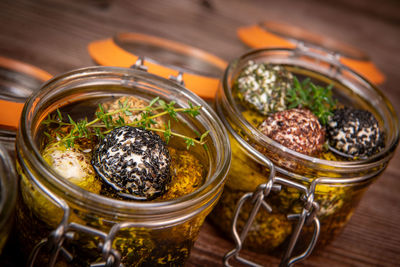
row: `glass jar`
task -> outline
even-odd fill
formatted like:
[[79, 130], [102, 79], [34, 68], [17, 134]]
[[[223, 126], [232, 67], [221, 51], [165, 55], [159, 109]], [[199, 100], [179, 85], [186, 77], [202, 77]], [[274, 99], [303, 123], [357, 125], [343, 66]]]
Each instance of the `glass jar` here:
[[[230, 147], [226, 131], [213, 110], [201, 99], [175, 82], [162, 78], [138, 69], [107, 67], [91, 67], [70, 72], [56, 77], [43, 85], [40, 91], [32, 96], [25, 104], [16, 141], [17, 159], [17, 171], [20, 177], [20, 201], [17, 206], [17, 224], [20, 244], [24, 244], [23, 249], [30, 254], [29, 262], [42, 266], [44, 260], [53, 265], [57, 260], [79, 266], [92, 263], [96, 266], [119, 266], [120, 262], [128, 266], [183, 265], [188, 256], [205, 218], [220, 197], [230, 162]], [[189, 107], [190, 103], [196, 106], [202, 106], [199, 116], [177, 115], [184, 126], [192, 131], [204, 132], [209, 130], [206, 149], [202, 146], [191, 147], [190, 151], [203, 163], [205, 175], [204, 183], [193, 192], [171, 200], [137, 201], [125, 201], [107, 197], [87, 191], [64, 179], [49, 167], [41, 155], [39, 145], [43, 136], [41, 121], [57, 109], [77, 104], [82, 110], [71, 109], [73, 116], [84, 117], [85, 107], [91, 103], [95, 106], [103, 97], [110, 98], [127, 95], [136, 96], [149, 101], [158, 97], [166, 102], [175, 101], [178, 107]]]
[[[233, 257], [242, 263], [253, 264], [248, 260], [240, 257], [239, 252], [243, 245], [255, 251], [281, 256], [283, 265], [289, 265], [307, 257], [311, 252], [318, 241], [319, 247], [331, 241], [345, 226], [366, 189], [381, 174], [388, 164], [399, 141], [399, 127], [397, 117], [388, 99], [373, 85], [356, 73], [338, 61], [338, 55], [313, 48], [301, 46], [291, 49], [272, 48], [251, 51], [232, 61], [226, 70], [215, 101], [217, 112], [229, 132], [232, 149], [232, 160], [227, 182], [222, 197], [210, 217], [217, 226], [228, 235], [232, 234], [237, 247], [225, 255], [225, 264], [229, 266], [229, 260]], [[282, 65], [294, 74], [309, 77], [317, 84], [333, 85], [333, 95], [343, 104], [368, 110], [376, 117], [386, 136], [385, 148], [367, 159], [339, 160], [332, 152], [321, 158], [308, 156], [287, 148], [262, 134], [251, 121], [253, 119], [233, 93], [233, 85], [239, 74], [249, 61]]]
[[7, 240], [12, 228], [14, 215], [14, 211], [16, 203], [17, 189], [17, 182], [16, 175], [14, 169], [14, 163], [11, 161], [10, 156], [6, 148], [0, 145], [0, 255]]

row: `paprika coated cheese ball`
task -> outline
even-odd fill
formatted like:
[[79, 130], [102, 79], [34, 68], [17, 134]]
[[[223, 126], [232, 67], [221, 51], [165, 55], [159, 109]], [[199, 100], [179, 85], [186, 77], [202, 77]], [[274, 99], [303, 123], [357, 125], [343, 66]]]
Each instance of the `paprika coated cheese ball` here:
[[274, 113], [267, 117], [258, 128], [263, 134], [286, 147], [301, 153], [308, 155], [315, 155], [322, 151], [323, 146], [325, 139], [325, 130], [323, 129], [316, 116], [306, 109], [292, 109]]

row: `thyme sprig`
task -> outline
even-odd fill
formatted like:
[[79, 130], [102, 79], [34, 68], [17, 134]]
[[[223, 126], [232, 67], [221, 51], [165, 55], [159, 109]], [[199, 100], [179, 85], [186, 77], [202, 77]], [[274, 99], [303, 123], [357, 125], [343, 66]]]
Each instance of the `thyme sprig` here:
[[[189, 108], [179, 108], [175, 107], [176, 102], [172, 101], [168, 103], [156, 97], [145, 107], [130, 107], [128, 99], [124, 102], [118, 102], [119, 108], [112, 111], [107, 111], [102, 104], [99, 103], [98, 110], [95, 114], [96, 118], [90, 121], [86, 118], [76, 121], [68, 114], [66, 119], [58, 109], [56, 113], [48, 116], [42, 123], [47, 126], [54, 125], [58, 126], [54, 131], [53, 135], [47, 132], [43, 133], [49, 138], [52, 139], [56, 138], [56, 142], [62, 144], [67, 148], [73, 147], [76, 141], [81, 138], [90, 138], [94, 136], [102, 138], [117, 127], [126, 126], [140, 127], [152, 131], [162, 133], [167, 144], [173, 136], [184, 139], [187, 149], [197, 144], [206, 146], [205, 145], [209, 130], [200, 135], [196, 132], [199, 137], [194, 138], [172, 131], [170, 119], [162, 128], [153, 127], [158, 123], [154, 119], [167, 115], [172, 119], [178, 121], [178, 113], [184, 113], [194, 117], [198, 116], [200, 113], [201, 106], [195, 106], [190, 102], [188, 102]], [[117, 119], [113, 118], [113, 115], [120, 114], [124, 114], [127, 116], [136, 116], [139, 112], [140, 118], [135, 117], [134, 122], [126, 123], [124, 118], [119, 115]]]
[[332, 89], [333, 85], [331, 84], [326, 87], [321, 86], [313, 84], [310, 78], [306, 78], [301, 83], [295, 76], [294, 78], [293, 87], [288, 90], [286, 97], [286, 99], [289, 103], [288, 108], [306, 108], [308, 109], [317, 116], [321, 123], [321, 124], [326, 125], [330, 116], [333, 115], [332, 111], [338, 102], [332, 98]]

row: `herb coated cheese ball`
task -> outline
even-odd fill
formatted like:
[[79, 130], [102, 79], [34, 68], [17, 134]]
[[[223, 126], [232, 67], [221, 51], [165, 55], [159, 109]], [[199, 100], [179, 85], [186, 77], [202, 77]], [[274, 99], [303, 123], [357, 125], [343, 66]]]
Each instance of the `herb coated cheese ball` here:
[[325, 138], [325, 131], [319, 122], [317, 117], [310, 111], [306, 109], [292, 109], [272, 114], [265, 119], [258, 128], [262, 133], [275, 141], [288, 148], [303, 154], [310, 155], [314, 155], [322, 151]]
[[263, 115], [267, 115], [270, 112], [282, 111], [287, 108], [286, 97], [286, 93], [293, 83], [293, 75], [282, 66], [265, 64], [258, 64], [251, 61], [243, 70], [237, 79], [236, 86], [239, 93], [239, 97], [243, 99], [248, 104]]

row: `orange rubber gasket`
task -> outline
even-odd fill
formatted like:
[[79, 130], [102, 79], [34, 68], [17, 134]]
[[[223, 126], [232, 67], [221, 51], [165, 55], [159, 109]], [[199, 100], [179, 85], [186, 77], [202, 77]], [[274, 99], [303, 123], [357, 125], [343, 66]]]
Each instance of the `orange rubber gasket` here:
[[[292, 41], [288, 38], [283, 37], [277, 34], [271, 32], [266, 29], [260, 25], [252, 25], [238, 28], [237, 33], [240, 40], [247, 45], [252, 48], [276, 48], [280, 47], [285, 48], [290, 48], [292, 49], [296, 47], [296, 43]], [[339, 59], [342, 64], [350, 68], [364, 77], [371, 82], [375, 84], [382, 84], [385, 80], [385, 76], [368, 58], [364, 59], [355, 59], [347, 57], [341, 55], [340, 59]], [[315, 34], [309, 35], [312, 36], [316, 36]], [[320, 38], [324, 38], [325, 37], [317, 36]], [[278, 23], [273, 25], [279, 25]]]
[[[131, 67], [137, 61], [139, 57], [117, 45], [112, 37], [107, 39], [91, 42], [88, 46], [89, 54], [96, 63], [104, 66]], [[156, 37], [135, 33], [126, 33], [118, 35], [119, 37], [153, 45], [156, 45], [161, 48], [166, 48], [180, 53], [198, 58], [211, 64], [222, 70], [224, 70], [227, 66], [227, 62], [215, 56], [198, 49], [168, 40]], [[214, 98], [219, 85], [219, 78], [215, 78], [184, 71], [182, 77], [186, 87], [193, 92], [203, 98], [210, 99]], [[168, 79], [172, 76], [176, 77], [180, 72], [170, 67], [164, 66], [156, 62], [156, 58], [151, 61], [147, 60], [144, 61], [144, 66], [147, 67], [148, 72], [159, 76]]]
[[[24, 103], [5, 100], [0, 99], [0, 127], [5, 128], [3, 127], [13, 130], [17, 130]], [[35, 78], [40, 81], [44, 82], [48, 80], [52, 77], [49, 73], [31, 65], [18, 61], [8, 58], [0, 56], [0, 66], [18, 72], [23, 73]]]

